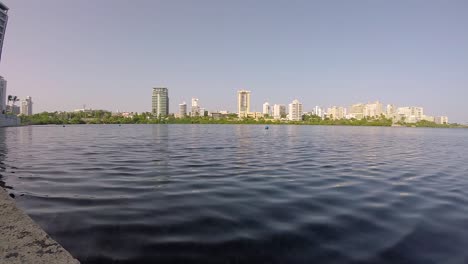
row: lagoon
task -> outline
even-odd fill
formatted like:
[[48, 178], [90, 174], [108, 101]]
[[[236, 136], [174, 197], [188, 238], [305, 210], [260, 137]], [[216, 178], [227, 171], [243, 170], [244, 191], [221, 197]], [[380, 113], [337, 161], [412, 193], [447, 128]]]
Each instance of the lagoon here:
[[23, 209], [56, 240], [83, 263], [466, 263], [468, 243], [468, 135], [464, 129], [270, 125], [268, 131], [261, 125], [70, 125], [64, 126], [37, 126], [2, 128], [0, 132], [0, 148], [1, 180], [13, 188], [18, 206]]

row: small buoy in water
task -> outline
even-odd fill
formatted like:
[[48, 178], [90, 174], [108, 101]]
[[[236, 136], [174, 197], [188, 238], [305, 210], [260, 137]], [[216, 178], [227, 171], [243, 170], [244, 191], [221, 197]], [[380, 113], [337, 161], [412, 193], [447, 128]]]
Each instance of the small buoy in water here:
[[65, 125], [62, 126], [65, 127]]
[[269, 126], [265, 126], [265, 130], [268, 130], [269, 128]]

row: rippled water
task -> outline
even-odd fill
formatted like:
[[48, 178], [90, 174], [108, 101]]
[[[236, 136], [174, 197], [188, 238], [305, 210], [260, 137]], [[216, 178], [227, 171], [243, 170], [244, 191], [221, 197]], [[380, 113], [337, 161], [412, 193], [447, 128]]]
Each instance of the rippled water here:
[[272, 126], [266, 131], [262, 126], [226, 125], [84, 125], [80, 126], [43, 126], [0, 129], [0, 172], [6, 185], [12, 186], [18, 204], [50, 234], [83, 263], [468, 263], [468, 130], [444, 129], [293, 126]]

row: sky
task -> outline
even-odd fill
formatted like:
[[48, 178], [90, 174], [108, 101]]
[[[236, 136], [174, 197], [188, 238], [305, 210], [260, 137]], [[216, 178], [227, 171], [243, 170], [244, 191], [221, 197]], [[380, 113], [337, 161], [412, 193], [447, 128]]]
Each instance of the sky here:
[[468, 123], [468, 1], [464, 0], [323, 0], [257, 1], [239, 0], [98, 0], [0, 0], [10, 8], [8, 24], [0, 68], [0, 74], [8, 80], [8, 93], [21, 97], [32, 96], [34, 103], [34, 112], [71, 110], [83, 107], [116, 111], [151, 111], [151, 95], [153, 87], [168, 87], [170, 100], [170, 112], [176, 112], [178, 104], [185, 100], [189, 104], [193, 96], [199, 98], [201, 106], [211, 110], [236, 110], [236, 90], [243, 89], [251, 90], [252, 110], [261, 111], [263, 102], [287, 104], [297, 98], [303, 103], [305, 111], [311, 111], [314, 106], [346, 106], [378, 100], [400, 106], [423, 106], [427, 115], [448, 115], [451, 122]]

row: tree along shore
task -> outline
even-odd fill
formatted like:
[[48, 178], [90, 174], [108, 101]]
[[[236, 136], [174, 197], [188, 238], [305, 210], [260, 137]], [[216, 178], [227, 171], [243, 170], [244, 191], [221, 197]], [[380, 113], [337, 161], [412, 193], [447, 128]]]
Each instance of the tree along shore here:
[[238, 118], [236, 114], [223, 115], [217, 118], [206, 116], [188, 117], [177, 118], [172, 115], [165, 117], [156, 117], [149, 112], [139, 113], [133, 113], [126, 117], [119, 115], [115, 115], [107, 111], [98, 110], [86, 112], [71, 112], [67, 113], [61, 112], [45, 112], [29, 116], [21, 116], [21, 125], [47, 125], [54, 124], [58, 125], [81, 124], [266, 124], [282, 124], [307, 125], [329, 125], [352, 126], [383, 126], [387, 127], [392, 126], [423, 127], [458, 128], [467, 127], [459, 124], [438, 124], [428, 121], [420, 121], [416, 123], [407, 123], [400, 121], [395, 123], [392, 119], [387, 118], [383, 115], [379, 117], [358, 119], [336, 119], [323, 118], [313, 115], [303, 115], [302, 121], [277, 120], [269, 118], [260, 118], [257, 120], [253, 118]]

